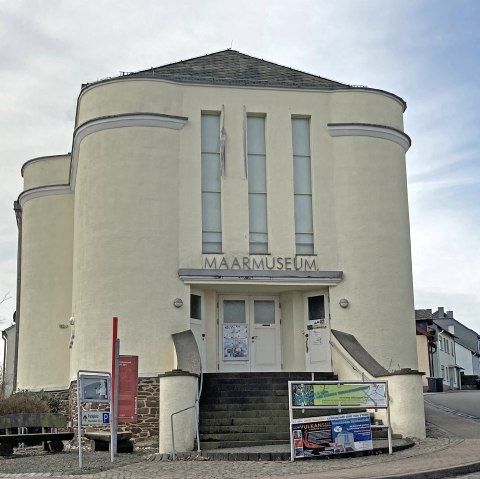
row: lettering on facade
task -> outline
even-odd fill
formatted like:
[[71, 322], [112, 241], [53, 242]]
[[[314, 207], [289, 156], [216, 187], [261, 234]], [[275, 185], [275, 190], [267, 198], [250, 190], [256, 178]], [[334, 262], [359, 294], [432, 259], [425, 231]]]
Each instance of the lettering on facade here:
[[318, 271], [317, 260], [313, 257], [295, 257], [273, 256], [263, 256], [251, 257], [247, 256], [226, 258], [225, 256], [220, 256], [204, 255], [203, 268], [206, 269], [245, 270], [272, 270], [295, 271]]

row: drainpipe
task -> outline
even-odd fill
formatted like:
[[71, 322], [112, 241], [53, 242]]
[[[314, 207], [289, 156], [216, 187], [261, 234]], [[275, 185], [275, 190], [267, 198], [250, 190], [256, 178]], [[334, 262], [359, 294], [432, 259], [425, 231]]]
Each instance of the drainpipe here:
[[0, 398], [4, 397], [5, 391], [6, 370], [6, 363], [7, 343], [7, 335], [4, 330], [3, 332], [2, 330], [2, 338], [4, 341], [4, 353], [3, 358], [4, 358], [3, 362], [2, 373], [2, 382], [0, 385]]
[[21, 268], [22, 246], [22, 209], [19, 201], [14, 201], [14, 209], [18, 230], [17, 259], [17, 273], [16, 296], [16, 305], [15, 322], [16, 326], [15, 331], [15, 350], [14, 359], [12, 392], [15, 392], [17, 388], [18, 353], [19, 347], [20, 317], [20, 303], [21, 281]]

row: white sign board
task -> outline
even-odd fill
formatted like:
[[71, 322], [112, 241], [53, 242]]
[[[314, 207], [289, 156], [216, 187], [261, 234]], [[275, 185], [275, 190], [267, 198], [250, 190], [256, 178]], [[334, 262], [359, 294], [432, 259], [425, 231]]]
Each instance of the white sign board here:
[[103, 411], [88, 411], [82, 410], [81, 415], [81, 419], [82, 425], [108, 425], [110, 422], [110, 413]]
[[82, 402], [103, 403], [109, 403], [110, 399], [110, 378], [106, 376], [81, 375], [79, 376], [80, 382], [79, 390], [80, 392], [80, 399]]

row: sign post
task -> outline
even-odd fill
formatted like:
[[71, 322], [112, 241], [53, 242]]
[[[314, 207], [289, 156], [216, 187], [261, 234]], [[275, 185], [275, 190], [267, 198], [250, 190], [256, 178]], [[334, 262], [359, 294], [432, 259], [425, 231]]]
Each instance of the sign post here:
[[[291, 461], [297, 458], [313, 455], [328, 455], [373, 449], [372, 428], [386, 428], [388, 433], [389, 454], [392, 454], [392, 447], [388, 385], [388, 381], [381, 381], [288, 381], [290, 427]], [[293, 418], [293, 411], [306, 409], [338, 409], [339, 415], [312, 417], [314, 418]], [[367, 409], [386, 409], [387, 425], [370, 425], [370, 414], [360, 411]], [[347, 414], [341, 414], [342, 409], [358, 409], [359, 413]]]
[[112, 435], [112, 422], [110, 419], [110, 413], [93, 411], [81, 411], [81, 405], [83, 402], [108, 404], [112, 412], [111, 391], [111, 376], [109, 372], [81, 370], [77, 371], [77, 435], [79, 455], [79, 468], [83, 468], [82, 431], [82, 424], [105, 424], [109, 421]]

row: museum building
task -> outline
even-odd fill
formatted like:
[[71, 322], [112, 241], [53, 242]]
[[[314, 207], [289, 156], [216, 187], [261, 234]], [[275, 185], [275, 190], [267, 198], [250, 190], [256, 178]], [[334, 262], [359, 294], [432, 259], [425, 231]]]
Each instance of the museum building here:
[[112, 316], [118, 317], [122, 354], [139, 355], [139, 391], [153, 387], [153, 410], [143, 411], [145, 424], [163, 424], [158, 377], [178, 367], [173, 334], [191, 330], [197, 342], [203, 372], [211, 374], [272, 372], [333, 373], [341, 380], [389, 379], [393, 431], [411, 437], [425, 437], [421, 381], [417, 363], [405, 156], [411, 142], [403, 130], [404, 100], [391, 93], [374, 88], [351, 86], [229, 50], [82, 85], [78, 99], [71, 153], [35, 158], [23, 164], [24, 189], [15, 204], [19, 234], [19, 287], [17, 303], [17, 356], [15, 370], [17, 388], [72, 392], [78, 370], [110, 370], [111, 363]]

